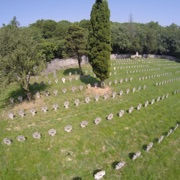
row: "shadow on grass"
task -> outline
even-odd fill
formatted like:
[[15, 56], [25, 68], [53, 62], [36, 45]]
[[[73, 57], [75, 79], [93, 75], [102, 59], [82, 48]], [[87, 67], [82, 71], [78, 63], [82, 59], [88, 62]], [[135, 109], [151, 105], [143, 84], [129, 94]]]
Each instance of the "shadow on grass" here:
[[117, 164], [120, 162], [118, 161], [114, 161], [111, 165], [113, 169], [115, 169]]
[[132, 152], [128, 154], [129, 158], [132, 159], [135, 154], [136, 153]]
[[180, 63], [180, 59], [176, 59], [175, 62]]
[[93, 171], [93, 176], [95, 176], [95, 174], [103, 170], [101, 169], [97, 169]]
[[[8, 97], [5, 100], [4, 98], [4, 102], [1, 104], [3, 104], [0, 108], [4, 108], [10, 105], [10, 98], [13, 98], [14, 99], [14, 103], [11, 103], [12, 106], [14, 106], [22, 102], [18, 101], [18, 97], [20, 96], [24, 99], [22, 100], [25, 101], [27, 100], [27, 97], [23, 89], [21, 88], [19, 88], [9, 93]], [[32, 102], [35, 98], [35, 94], [38, 92], [44, 91], [49, 85], [44, 83], [38, 83], [36, 82], [30, 85], [30, 91], [32, 94]]]
[[94, 86], [94, 83], [98, 83], [98, 87], [100, 85], [100, 81], [94, 77], [93, 77], [89, 75], [81, 75], [80, 78], [81, 82], [83, 82], [85, 84], [91, 84], [91, 86]]
[[159, 139], [158, 138], [154, 138], [153, 143], [157, 143]]
[[34, 83], [30, 86], [30, 90], [33, 94], [34, 97], [35, 93], [39, 91], [39, 92], [43, 91], [49, 87], [49, 85], [45, 83], [41, 82], [41, 83], [34, 82], [36, 83]]
[[144, 144], [142, 147], [143, 150], [146, 151], [147, 145], [148, 144]]
[[70, 68], [66, 69], [63, 73], [65, 75], [69, 75], [70, 71], [71, 72], [73, 76], [74, 75], [76, 74], [80, 76], [80, 81], [84, 83], [85, 84], [91, 84], [91, 86], [94, 86], [94, 83], [98, 83], [98, 87], [100, 85], [100, 81], [96, 78], [89, 75], [80, 75], [80, 71], [79, 68]]
[[80, 177], [76, 177], [72, 178], [72, 180], [82, 180], [82, 178]]
[[72, 74], [73, 75], [77, 74], [75, 73], [80, 74], [80, 72], [79, 68], [70, 68], [66, 69], [63, 73], [65, 75], [69, 75], [70, 71]]
[[168, 135], [168, 131], [165, 131], [163, 134], [163, 136], [167, 136]]

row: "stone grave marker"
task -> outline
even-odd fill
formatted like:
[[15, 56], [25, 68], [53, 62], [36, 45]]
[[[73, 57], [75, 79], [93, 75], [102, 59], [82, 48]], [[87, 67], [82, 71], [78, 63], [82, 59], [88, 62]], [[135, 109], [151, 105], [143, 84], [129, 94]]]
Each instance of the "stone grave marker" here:
[[56, 134], [56, 129], [50, 129], [48, 132], [49, 135], [51, 136], [55, 136]]
[[55, 112], [56, 111], [57, 111], [59, 107], [59, 105], [57, 104], [53, 104], [53, 106], [52, 106]]
[[123, 90], [120, 90], [119, 95], [122, 96], [123, 94]]
[[96, 95], [95, 98], [96, 103], [99, 99], [99, 95]]
[[19, 103], [20, 102], [24, 101], [23, 100], [23, 97], [22, 96], [18, 96]]
[[163, 134], [158, 140], [158, 143], [162, 143], [161, 142], [164, 138]]
[[72, 126], [70, 125], [68, 125], [64, 127], [64, 131], [69, 132], [73, 131], [72, 130]]
[[11, 101], [9, 102], [13, 104], [14, 102], [14, 98], [11, 97], [9, 100]]
[[66, 81], [66, 80], [67, 79], [63, 78], [61, 79], [64, 84]]
[[175, 128], [174, 126], [174, 132], [179, 126], [179, 124], [176, 124]]
[[133, 161], [137, 159], [137, 158], [141, 156], [141, 152], [139, 151], [135, 153], [132, 158]]
[[79, 106], [79, 101], [80, 103], [79, 99], [75, 99], [74, 104], [75, 102], [75, 106]]
[[61, 90], [63, 91], [62, 92], [65, 94], [67, 91], [67, 89], [65, 88]]
[[69, 101], [65, 101], [64, 104], [64, 106], [67, 110], [69, 107]]
[[111, 113], [105, 118], [108, 120], [112, 120], [113, 118], [113, 113]]
[[98, 180], [104, 177], [102, 176], [105, 176], [105, 172], [106, 171], [102, 170], [98, 172], [94, 175], [94, 179], [97, 180]]
[[170, 129], [167, 134], [167, 138], [172, 132], [174, 131], [171, 129]]
[[142, 106], [141, 102], [139, 105], [138, 103], [137, 110], [140, 110]]
[[150, 104], [149, 103], [147, 100], [144, 105], [144, 107], [146, 107]]
[[148, 144], [146, 148], [147, 153], [153, 146], [153, 142], [152, 142]]
[[121, 117], [124, 115], [125, 111], [124, 110], [120, 110], [118, 114], [120, 118]]
[[88, 103], [90, 102], [90, 98], [88, 97], [85, 98], [85, 103], [89, 104]]
[[33, 116], [37, 113], [36, 109], [32, 108], [31, 110], [30, 108], [30, 112]]
[[132, 105], [128, 110], [129, 114], [130, 112], [131, 114], [134, 109], [134, 107]]
[[83, 90], [83, 86], [81, 84], [79, 87], [79, 90]]
[[8, 138], [4, 138], [3, 141], [3, 143], [7, 145], [11, 145], [12, 144], [12, 140], [11, 140]]
[[38, 139], [42, 138], [41, 137], [41, 134], [39, 132], [35, 132], [32, 134], [33, 138]]
[[8, 115], [8, 116], [10, 119], [14, 119], [15, 116], [14, 113], [10, 112]]
[[58, 94], [58, 90], [54, 90], [53, 93], [55, 96]]
[[25, 112], [23, 110], [19, 110], [18, 114], [22, 117], [26, 116], [25, 115]]
[[101, 118], [100, 117], [96, 117], [94, 121], [95, 125], [97, 125], [101, 122]]
[[17, 136], [17, 140], [21, 142], [23, 142], [27, 139], [22, 135], [18, 135], [20, 136]]
[[36, 92], [35, 97], [39, 99], [40, 98], [41, 98], [40, 92], [38, 92], [40, 91]]
[[45, 113], [48, 111], [48, 107], [46, 106], [44, 106], [40, 109]]
[[120, 161], [117, 165], [116, 163], [115, 170], [118, 170], [122, 168], [125, 164], [125, 162], [123, 160], [121, 163]]
[[85, 128], [88, 124], [88, 122], [86, 121], [82, 121], [80, 124], [81, 128]]
[[115, 98], [116, 96], [116, 92], [113, 92], [112, 94], [112, 98]]

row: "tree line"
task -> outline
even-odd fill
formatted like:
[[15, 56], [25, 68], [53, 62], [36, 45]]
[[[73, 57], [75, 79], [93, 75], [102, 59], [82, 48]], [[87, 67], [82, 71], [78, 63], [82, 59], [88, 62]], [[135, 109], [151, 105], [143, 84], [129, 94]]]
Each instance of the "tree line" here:
[[[180, 26], [173, 24], [165, 27], [158, 24], [158, 22], [150, 22], [146, 24], [132, 22], [122, 23], [115, 22], [111, 22], [111, 52], [116, 54], [120, 54], [127, 53], [133, 54], [138, 51], [140, 55], [141, 54], [147, 54], [168, 55], [178, 57], [180, 57]], [[29, 26], [29, 28], [34, 28], [41, 34], [43, 51], [46, 55], [47, 62], [53, 58], [65, 58], [70, 56], [67, 51], [66, 40], [70, 35], [68, 31], [69, 27], [73, 28], [74, 25], [78, 26], [82, 28], [82, 32], [84, 35], [86, 43], [87, 41], [88, 35], [90, 31], [90, 20], [82, 20], [79, 22], [74, 22], [74, 23], [67, 21], [62, 21], [56, 22], [52, 20], [39, 20]]]
[[[146, 24], [137, 23], [133, 22], [121, 23], [115, 22], [111, 22], [111, 52], [117, 54], [122, 54], [124, 53], [133, 54], [138, 51], [140, 55], [141, 54], [148, 54], [167, 55], [174, 56], [180, 58], [180, 26], [173, 24], [165, 27], [158, 24], [158, 22], [150, 22]], [[67, 44], [72, 40], [72, 36], [73, 31], [77, 33], [73, 35], [78, 38], [79, 34], [84, 38], [78, 39], [83, 41], [83, 52], [81, 53], [87, 54], [87, 45], [88, 35], [90, 31], [90, 20], [82, 20], [79, 22], [74, 22], [74, 23], [64, 20], [57, 22], [53, 20], [41, 20], [37, 20], [35, 23], [31, 24], [27, 27], [19, 27], [19, 29], [27, 29], [33, 32], [34, 38], [38, 39], [39, 43], [39, 49], [45, 57], [46, 61], [50, 61], [54, 58], [62, 58], [73, 57], [74, 53], [72, 52]], [[1, 31], [4, 27], [1, 27], [0, 30]]]

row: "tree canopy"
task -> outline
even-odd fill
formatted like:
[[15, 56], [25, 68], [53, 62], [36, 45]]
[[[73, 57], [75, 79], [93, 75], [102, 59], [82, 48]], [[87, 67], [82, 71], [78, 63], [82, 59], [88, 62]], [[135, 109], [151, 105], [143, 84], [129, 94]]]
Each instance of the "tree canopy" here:
[[[117, 53], [115, 54], [124, 53], [128, 53], [133, 54], [137, 51], [142, 54], [146, 54], [150, 53], [155, 54], [172, 55], [170, 56], [180, 57], [180, 26], [173, 24], [165, 27], [158, 24], [158, 22], [151, 22], [144, 24], [131, 21], [124, 23], [115, 22], [111, 22], [111, 53]], [[68, 57], [68, 54], [66, 52], [65, 40], [68, 34], [69, 26], [74, 25], [78, 25], [84, 29], [86, 33], [86, 41], [88, 36], [87, 36], [90, 32], [91, 21], [83, 19], [79, 22], [72, 23], [68, 21], [63, 20], [58, 22], [47, 20], [39, 20], [29, 26], [29, 28], [36, 28], [37, 32], [41, 34], [43, 47], [50, 44], [52, 48], [53, 46], [53, 51], [49, 52], [49, 48], [45, 48], [44, 51], [47, 57], [46, 58], [49, 62], [49, 57], [60, 58]], [[47, 27], [52, 25], [52, 27]], [[51, 56], [48, 54], [51, 53]]]
[[67, 53], [70, 57], [74, 57], [77, 58], [79, 67], [81, 74], [83, 74], [82, 68], [81, 66], [82, 56], [87, 54], [87, 42], [85, 36], [85, 30], [78, 25], [74, 24], [75, 25], [71, 25], [68, 30], [68, 34], [65, 41]]
[[36, 38], [34, 38], [32, 30], [27, 28], [21, 28], [20, 29], [19, 24], [15, 17], [7, 26], [5, 24], [2, 29], [1, 27], [0, 34], [0, 69], [1, 81], [1, 85], [6, 85], [12, 82], [18, 82], [20, 86], [25, 92], [30, 100], [31, 96], [30, 89], [30, 76], [38, 72], [38, 67], [39, 69], [42, 65], [43, 67], [44, 62], [42, 54], [39, 53], [38, 48], [38, 43]]

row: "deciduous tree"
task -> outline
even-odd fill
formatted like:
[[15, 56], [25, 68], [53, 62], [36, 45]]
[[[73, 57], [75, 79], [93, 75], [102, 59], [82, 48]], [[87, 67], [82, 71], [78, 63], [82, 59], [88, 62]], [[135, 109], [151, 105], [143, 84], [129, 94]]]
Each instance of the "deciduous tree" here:
[[66, 38], [66, 43], [67, 53], [69, 56], [77, 58], [79, 67], [81, 74], [83, 74], [82, 68], [81, 65], [82, 60], [82, 56], [87, 54], [87, 42], [85, 36], [85, 30], [78, 25], [74, 24], [75, 25], [70, 26], [68, 30], [68, 36]]
[[15, 17], [8, 25], [4, 25], [1, 29], [0, 34], [0, 71], [1, 79], [0, 77], [1, 85], [6, 85], [12, 82], [18, 82], [20, 86], [25, 92], [26, 93], [28, 98], [31, 99], [30, 84], [30, 79], [31, 75], [35, 73], [35, 71], [38, 72], [38, 68], [42, 65], [44, 61], [41, 54], [38, 53], [37, 42], [38, 41], [34, 39], [32, 35], [33, 34], [30, 29], [26, 28], [21, 28], [20, 29], [19, 24]]

